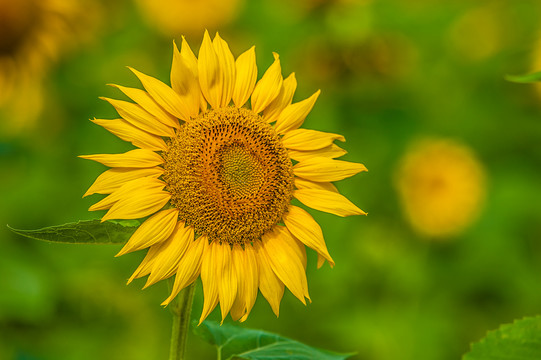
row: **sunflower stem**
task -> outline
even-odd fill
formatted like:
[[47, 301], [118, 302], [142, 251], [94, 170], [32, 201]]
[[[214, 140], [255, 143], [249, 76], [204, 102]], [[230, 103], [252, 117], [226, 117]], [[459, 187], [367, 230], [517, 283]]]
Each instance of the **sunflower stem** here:
[[195, 282], [181, 291], [171, 305], [171, 310], [173, 317], [170, 352], [169, 360], [183, 360], [184, 358], [188, 332], [194, 292], [195, 286]]

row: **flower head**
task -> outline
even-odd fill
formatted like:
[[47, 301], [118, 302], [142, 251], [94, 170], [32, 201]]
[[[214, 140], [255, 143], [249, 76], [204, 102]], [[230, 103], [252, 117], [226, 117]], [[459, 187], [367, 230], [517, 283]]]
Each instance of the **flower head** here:
[[148, 275], [147, 286], [175, 275], [172, 294], [162, 304], [168, 304], [181, 290], [201, 277], [204, 294], [202, 321], [219, 303], [223, 319], [229, 312], [234, 320], [245, 320], [252, 308], [259, 289], [277, 315], [285, 286], [303, 303], [309, 296], [306, 277], [306, 245], [319, 253], [318, 268], [327, 260], [332, 267], [334, 263], [327, 249], [320, 227], [307, 211], [290, 203], [294, 197], [308, 207], [342, 216], [365, 214], [339, 193], [332, 183], [365, 170], [363, 165], [334, 159], [346, 153], [333, 140], [345, 141], [341, 135], [300, 128], [319, 95], [319, 91], [304, 101], [291, 103], [297, 84], [293, 73], [283, 80], [278, 54], [274, 54], [274, 61], [258, 82], [254, 47], [234, 59], [226, 42], [218, 34], [212, 41], [206, 31], [197, 59], [184, 38], [180, 52], [175, 45], [171, 75], [171, 87], [156, 79], [132, 69], [146, 90], [115, 86], [135, 102], [108, 99], [122, 118], [111, 120], [92, 120], [138, 148], [122, 154], [82, 155], [112, 168], [98, 177], [84, 196], [96, 193], [110, 194], [89, 209], [108, 210], [102, 220], [147, 218], [117, 255], [149, 248], [146, 256], [128, 281]]

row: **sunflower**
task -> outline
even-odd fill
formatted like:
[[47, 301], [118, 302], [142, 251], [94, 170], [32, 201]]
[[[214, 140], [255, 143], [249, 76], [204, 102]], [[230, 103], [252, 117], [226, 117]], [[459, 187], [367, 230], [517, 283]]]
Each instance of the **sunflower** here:
[[334, 159], [346, 154], [333, 140], [346, 141], [342, 135], [300, 128], [319, 95], [319, 91], [303, 101], [292, 103], [296, 82], [294, 74], [282, 79], [279, 55], [274, 54], [274, 62], [257, 82], [255, 47], [250, 48], [235, 60], [226, 42], [217, 34], [212, 41], [206, 31], [197, 58], [183, 37], [180, 52], [175, 44], [171, 74], [171, 86], [131, 68], [146, 90], [113, 85], [135, 102], [107, 99], [122, 118], [110, 120], [96, 119], [92, 121], [139, 148], [120, 154], [81, 155], [112, 168], [100, 175], [85, 194], [110, 194], [92, 206], [89, 210], [108, 210], [101, 220], [146, 218], [116, 256], [148, 248], [146, 256], [128, 281], [148, 275], [145, 287], [175, 275], [172, 292], [162, 305], [170, 303], [180, 291], [200, 277], [203, 285], [204, 300], [201, 322], [220, 303], [222, 320], [229, 312], [234, 320], [245, 320], [253, 307], [259, 289], [278, 317], [280, 302], [286, 286], [304, 305], [309, 297], [306, 275], [306, 245], [318, 252], [318, 268], [326, 261], [334, 265], [325, 243], [321, 228], [308, 212], [290, 203], [294, 197], [308, 207], [342, 216], [366, 214], [338, 192], [332, 183], [366, 170], [364, 165]]
[[405, 215], [415, 230], [425, 236], [435, 238], [444, 238], [460, 234], [463, 230], [477, 219], [485, 196], [485, 173], [482, 165], [468, 146], [449, 139], [423, 139], [414, 143], [401, 161], [397, 170], [395, 183], [399, 193]]

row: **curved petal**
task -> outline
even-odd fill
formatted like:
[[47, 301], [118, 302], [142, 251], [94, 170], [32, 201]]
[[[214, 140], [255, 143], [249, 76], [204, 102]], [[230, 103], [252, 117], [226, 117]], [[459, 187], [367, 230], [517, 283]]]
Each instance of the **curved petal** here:
[[163, 174], [164, 170], [159, 167], [154, 167], [150, 168], [112, 168], [102, 173], [94, 182], [83, 196], [84, 197], [95, 193], [104, 194], [109, 194], [121, 187], [124, 184], [132, 180], [145, 177], [150, 177], [157, 178]]
[[336, 158], [347, 154], [347, 151], [333, 143], [330, 145], [319, 149], [308, 151], [302, 151], [290, 149], [289, 148], [288, 153], [290, 158], [300, 162], [309, 158], [316, 157]]
[[294, 191], [294, 197], [296, 198], [305, 205], [314, 209], [334, 214], [343, 217], [353, 215], [366, 215], [366, 213], [357, 207], [341, 194], [325, 190], [304, 188], [306, 189], [298, 189]]
[[323, 234], [319, 225], [308, 212], [299, 207], [290, 204], [288, 211], [283, 216], [284, 223], [290, 232], [299, 240], [307, 246], [313, 249], [329, 261], [332, 268], [335, 263], [328, 252], [326, 244], [324, 240]]
[[275, 59], [274, 63], [270, 66], [256, 85], [251, 97], [251, 109], [256, 113], [262, 112], [279, 94], [282, 87], [283, 79], [281, 73], [281, 67], [279, 57], [277, 53], [273, 53]]
[[168, 126], [161, 122], [154, 116], [143, 109], [140, 105], [125, 101], [107, 98], [105, 97], [100, 97], [100, 99], [107, 101], [113, 106], [121, 117], [133, 125], [147, 132], [160, 136], [173, 137], [175, 133], [172, 127]]
[[109, 195], [93, 205], [88, 209], [91, 211], [99, 210], [103, 210], [111, 208], [116, 202], [123, 198], [130, 197], [134, 192], [141, 191], [147, 192], [148, 191], [159, 191], [165, 187], [165, 183], [158, 179], [149, 177], [145, 177], [143, 178], [138, 178], [125, 183], [116, 190]]
[[297, 82], [295, 77], [295, 73], [293, 73], [285, 79], [283, 81], [282, 87], [277, 97], [265, 108], [263, 118], [269, 123], [277, 120], [280, 114], [287, 106], [291, 104], [293, 96], [297, 86]]
[[295, 177], [294, 179], [294, 183], [297, 189], [317, 189], [329, 191], [338, 193], [338, 190], [335, 185], [329, 182], [316, 182], [308, 180], [301, 178]]
[[272, 269], [262, 247], [261, 241], [255, 241], [253, 245], [259, 266], [259, 288], [262, 294], [269, 303], [273, 311], [278, 318], [279, 312], [280, 303], [284, 293], [284, 284], [276, 275]]
[[255, 46], [253, 46], [248, 50], [246, 51], [238, 57], [235, 64], [236, 66], [236, 76], [234, 89], [232, 98], [235, 106], [239, 108], [243, 106], [249, 98], [253, 91], [257, 78], [257, 68], [255, 50]]
[[78, 157], [99, 162], [106, 166], [111, 167], [138, 168], [147, 168], [154, 167], [165, 162], [162, 157], [153, 151], [145, 149], [136, 149], [120, 154], [104, 154], [82, 155], [78, 156]]
[[204, 301], [203, 308], [199, 323], [200, 325], [204, 320], [217, 305], [219, 300], [219, 288], [218, 283], [222, 280], [218, 278], [215, 270], [216, 266], [217, 252], [218, 243], [215, 241], [208, 246], [204, 250], [201, 268], [201, 279], [203, 286]]
[[115, 256], [120, 256], [135, 251], [150, 247], [167, 239], [173, 231], [177, 222], [178, 214], [178, 209], [171, 209], [158, 212], [149, 218], [142, 224], [138, 228], [125, 245]]
[[295, 176], [301, 177], [312, 181], [321, 182], [329, 182], [338, 181], [354, 175], [363, 171], [367, 171], [366, 167], [363, 164], [331, 159], [322, 157], [313, 157], [300, 162], [293, 166], [293, 172]]
[[109, 120], [101, 119], [93, 119], [92, 122], [103, 127], [107, 130], [121, 139], [125, 141], [130, 142], [135, 146], [141, 148], [156, 151], [163, 151], [167, 150], [167, 146], [161, 137], [151, 134], [132, 125], [124, 119], [113, 119]]
[[179, 261], [171, 294], [161, 305], [168, 305], [178, 294], [181, 290], [195, 281], [201, 272], [201, 267], [203, 255], [206, 251], [208, 247], [208, 241], [206, 236], [202, 236], [194, 241], [190, 241], [187, 249], [185, 253]]
[[186, 62], [186, 61], [179, 51], [175, 43], [173, 43], [173, 58], [170, 76], [172, 89], [177, 93], [186, 107], [187, 114], [193, 119], [198, 116], [200, 104], [200, 89], [197, 72], [194, 73], [191, 68]]
[[321, 91], [319, 90], [308, 98], [304, 100], [287, 106], [280, 114], [277, 120], [275, 129], [279, 134], [283, 134], [291, 130], [296, 129], [301, 126], [307, 116], [312, 109]]
[[205, 31], [202, 43], [199, 51], [198, 68], [200, 87], [203, 94], [206, 99], [213, 108], [218, 108], [220, 105], [220, 89], [219, 84], [220, 70], [216, 53], [208, 32], [209, 31]]
[[194, 236], [194, 232], [192, 227], [185, 227], [185, 223], [182, 221], [178, 221], [174, 229], [166, 241], [163, 242], [161, 247], [160, 252], [152, 266], [150, 275], [144, 287], [145, 288], [161, 280], [168, 278], [174, 274], [182, 257], [186, 251], [190, 243], [193, 242]]
[[166, 84], [155, 78], [142, 73], [130, 67], [128, 67], [138, 78], [149, 95], [164, 109], [176, 117], [185, 121], [190, 120], [188, 107], [174, 90]]
[[233, 244], [231, 252], [232, 256], [232, 260], [233, 268], [236, 273], [237, 283], [237, 295], [233, 303], [230, 313], [233, 320], [236, 321], [240, 319], [245, 313], [246, 305], [245, 292], [244, 281], [245, 281], [244, 277], [247, 273], [246, 269], [244, 269], [244, 265], [245, 261], [244, 256], [245, 256], [243, 248], [238, 244]]
[[233, 267], [232, 257], [230, 245], [226, 243], [220, 244], [215, 241], [214, 262], [214, 268], [216, 279], [218, 283], [218, 290], [220, 306], [222, 318], [222, 323], [230, 310], [237, 294], [237, 278], [235, 270]]
[[[133, 180], [130, 184], [142, 180], [150, 179], [149, 182], [149, 186], [137, 188], [128, 195], [130, 196], [123, 196], [111, 206], [109, 210], [102, 218], [102, 222], [111, 219], [136, 219], [148, 216], [163, 208], [171, 197], [170, 193], [160, 190], [160, 186], [164, 187], [164, 184], [157, 186], [150, 181], [155, 180], [158, 185], [159, 180], [148, 178]], [[129, 184], [127, 184], [117, 191], [121, 191]], [[114, 193], [108, 196], [116, 195]]]
[[218, 60], [219, 74], [219, 83], [218, 88], [219, 92], [218, 97], [220, 106], [223, 107], [227, 106], [230, 102], [235, 84], [236, 73], [235, 60], [231, 52], [227, 43], [217, 33], [213, 41], [213, 46]]
[[[300, 260], [297, 256], [295, 247], [291, 245], [288, 236], [285, 232], [278, 230], [280, 226], [276, 226], [276, 229], [263, 235], [261, 239], [262, 245], [261, 250], [269, 263], [273, 271], [276, 275], [302, 303], [306, 305], [305, 297], [306, 281], [306, 277], [305, 270]], [[284, 228], [283, 230], [288, 230]]]
[[232, 254], [232, 258], [237, 275], [237, 296], [231, 310], [231, 315], [234, 321], [235, 320], [245, 321], [251, 310], [256, 300], [258, 291], [259, 281], [259, 271], [255, 251], [251, 244], [245, 244], [244, 249], [238, 245], [233, 245]]
[[146, 91], [139, 89], [135, 88], [131, 88], [113, 84], [108, 85], [118, 89], [131, 99], [139, 105], [146, 111], [155, 117], [159, 121], [165, 125], [171, 127], [176, 128], [180, 128], [180, 125], [178, 119], [162, 108]]
[[147, 253], [141, 263], [130, 277], [127, 282], [129, 285], [135, 278], [140, 278], [147, 275], [151, 273], [151, 268], [154, 262], [156, 257], [159, 253], [160, 245], [162, 244], [157, 244], [150, 247]]
[[321, 149], [331, 145], [334, 140], [345, 141], [345, 139], [342, 135], [324, 132], [308, 129], [296, 129], [288, 132], [283, 136], [282, 141], [283, 145], [288, 149], [299, 150], [304, 151]]

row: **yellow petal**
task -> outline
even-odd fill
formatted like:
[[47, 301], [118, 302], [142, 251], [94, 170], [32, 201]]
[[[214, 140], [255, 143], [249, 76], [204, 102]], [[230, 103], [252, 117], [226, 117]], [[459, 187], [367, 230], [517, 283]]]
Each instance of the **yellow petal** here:
[[302, 124], [309, 113], [312, 109], [320, 93], [319, 89], [318, 91], [308, 98], [304, 100], [287, 106], [280, 114], [277, 120], [275, 129], [279, 134], [283, 134], [291, 130], [299, 128]]
[[301, 208], [296, 206], [290, 205], [288, 211], [283, 216], [283, 220], [289, 231], [299, 240], [307, 246], [313, 249], [328, 260], [332, 268], [335, 264], [328, 251], [323, 236], [323, 234], [320, 227], [310, 214]]
[[150, 247], [147, 253], [143, 259], [140, 264], [128, 280], [126, 284], [130, 284], [134, 279], [142, 277], [150, 274], [151, 268], [156, 256], [159, 252], [160, 244], [155, 245]]
[[318, 269], [322, 267], [326, 259], [321, 255], [318, 252], [317, 267]]
[[176, 128], [180, 128], [180, 125], [178, 119], [163, 109], [146, 91], [139, 89], [135, 88], [131, 88], [113, 84], [108, 84], [118, 89], [152, 115], [159, 121], [165, 125], [171, 127]]
[[294, 72], [283, 81], [283, 83], [280, 92], [276, 98], [265, 108], [263, 118], [269, 123], [270, 123], [278, 119], [279, 116], [282, 111], [291, 104], [293, 96], [297, 86], [297, 83]]
[[329, 191], [338, 193], [338, 190], [334, 184], [327, 182], [316, 182], [296, 177], [294, 179], [294, 183], [297, 189], [317, 189]]
[[243, 106], [249, 98], [253, 91], [257, 78], [257, 68], [255, 50], [255, 46], [252, 47], [239, 56], [236, 61], [236, 79], [232, 98], [235, 106], [239, 108]]
[[159, 121], [157, 118], [146, 111], [139, 105], [130, 102], [119, 100], [102, 97], [99, 98], [106, 101], [113, 106], [121, 117], [133, 125], [143, 130], [156, 135], [161, 136], [173, 137], [175, 134], [173, 128], [166, 125]]
[[218, 62], [218, 56], [217, 56], [213, 45], [209, 36], [208, 31], [205, 31], [203, 40], [199, 51], [198, 68], [200, 87], [203, 94], [212, 107], [216, 108], [220, 107], [220, 68]]
[[218, 88], [219, 92], [218, 97], [220, 106], [225, 107], [230, 103], [235, 83], [236, 71], [235, 64], [235, 60], [231, 52], [227, 43], [217, 33], [213, 41], [213, 46], [218, 60], [219, 74], [219, 83]]
[[215, 246], [214, 257], [214, 267], [216, 279], [218, 282], [218, 289], [222, 320], [222, 324], [230, 310], [237, 294], [237, 279], [236, 272], [233, 266], [231, 249], [228, 243], [220, 244], [215, 241], [210, 246]]
[[188, 115], [193, 118], [197, 117], [200, 105], [200, 91], [199, 82], [197, 77], [197, 73], [194, 73], [177, 48], [176, 44], [174, 42], [172, 67], [170, 77], [173, 90], [179, 95], [183, 103], [186, 104]]
[[111, 167], [138, 168], [147, 168], [154, 167], [163, 163], [164, 161], [162, 157], [153, 151], [145, 149], [136, 149], [120, 154], [105, 154], [81, 155], [78, 157], [85, 159], [96, 161], [106, 166]]
[[[183, 35], [182, 40], [182, 44], [180, 53], [186, 64], [191, 70], [198, 80], [199, 83], [199, 78], [198, 61], [195, 55], [191, 49], [189, 45]], [[198, 86], [199, 91], [200, 107], [201, 111], [205, 111], [207, 108], [207, 103], [203, 94], [201, 91], [200, 83]]]
[[161, 137], [146, 132], [132, 125], [124, 119], [113, 119], [109, 120], [99, 119], [92, 120], [92, 122], [103, 127], [124, 141], [131, 142], [134, 146], [145, 149], [156, 151], [163, 151], [167, 150], [167, 146]]
[[[131, 193], [130, 196], [124, 196], [117, 201], [102, 218], [102, 221], [113, 219], [136, 219], [148, 216], [163, 208], [170, 199], [171, 197], [170, 193], [160, 190], [154, 186], [150, 186], [145, 188], [139, 188]], [[111, 197], [114, 193], [110, 195]]]
[[276, 275], [303, 304], [306, 304], [304, 293], [303, 278], [305, 283], [306, 276], [304, 268], [301, 262], [296, 255], [295, 249], [290, 243], [285, 233], [275, 229], [263, 235], [261, 239], [262, 243], [262, 253], [267, 256], [267, 259], [270, 264], [273, 271]]
[[362, 215], [366, 215], [366, 213], [357, 207], [341, 194], [324, 190], [305, 188], [307, 189], [299, 189], [294, 191], [294, 196], [305, 205], [314, 209], [334, 214], [339, 216]]
[[304, 292], [304, 297], [307, 298], [311, 302], [310, 296], [308, 290], [307, 280], [306, 277], [307, 261], [306, 246], [292, 235], [286, 227], [280, 225], [279, 229], [283, 229], [282, 232], [285, 233], [291, 246], [295, 250], [294, 252], [302, 264], [304, 270], [303, 275], [305, 275], [301, 278]]
[[178, 294], [181, 290], [195, 281], [201, 272], [201, 266], [203, 254], [209, 245], [206, 236], [202, 236], [194, 241], [190, 241], [187, 249], [185, 253], [179, 261], [171, 294], [161, 305], [168, 305]]
[[251, 97], [251, 108], [256, 114], [261, 112], [279, 95], [282, 85], [283, 79], [281, 73], [281, 67], [278, 54], [273, 53], [275, 59], [274, 63], [270, 66], [256, 85]]
[[244, 316], [240, 319], [241, 322], [245, 321], [250, 312], [254, 305], [257, 298], [259, 283], [259, 268], [255, 250], [251, 244], [245, 244], [244, 253], [244, 265], [245, 273], [242, 279], [245, 288], [244, 292], [245, 300], [246, 312]]
[[164, 170], [159, 167], [154, 167], [152, 168], [113, 168], [106, 171], [99, 176], [94, 182], [83, 196], [84, 197], [95, 193], [104, 194], [109, 194], [121, 187], [124, 184], [129, 181], [144, 177], [150, 177], [157, 178], [162, 175]]
[[234, 321], [235, 320], [245, 321], [251, 310], [256, 300], [258, 291], [259, 282], [259, 273], [255, 251], [250, 243], [245, 244], [244, 250], [240, 245], [233, 245], [232, 252], [232, 258], [237, 276], [237, 296], [231, 310], [231, 315]]
[[204, 250], [201, 268], [201, 279], [203, 286], [204, 301], [202, 313], [199, 324], [205, 319], [216, 306], [218, 303], [219, 298], [218, 283], [222, 280], [216, 277], [216, 265], [215, 261], [217, 258], [217, 247], [220, 246], [215, 240], [214, 242], [204, 249]]
[[284, 284], [276, 275], [272, 269], [270, 264], [262, 248], [261, 241], [254, 241], [253, 246], [256, 253], [257, 261], [259, 265], [259, 288], [262, 294], [269, 303], [273, 311], [278, 318], [279, 312], [280, 303], [284, 293]]
[[295, 176], [318, 182], [329, 182], [338, 181], [354, 175], [363, 171], [367, 171], [366, 167], [363, 164], [331, 159], [322, 157], [313, 157], [300, 162], [293, 166], [293, 172]]
[[125, 197], [129, 197], [134, 192], [139, 191], [139, 189], [145, 189], [142, 191], [159, 191], [164, 188], [165, 184], [160, 180], [154, 178], [148, 177], [138, 178], [125, 183], [116, 190], [109, 195], [90, 207], [89, 210], [92, 211], [99, 210], [103, 210], [111, 208], [117, 201]]
[[342, 135], [324, 132], [308, 129], [296, 129], [288, 132], [283, 136], [282, 141], [283, 145], [288, 149], [305, 151], [321, 149], [331, 145], [334, 140], [345, 141], [345, 139]]
[[312, 157], [319, 157], [336, 158], [345, 155], [347, 151], [334, 144], [330, 145], [320, 149], [308, 151], [300, 151], [292, 149], [288, 150], [289, 157], [297, 161], [302, 161]]
[[233, 244], [231, 251], [233, 268], [236, 272], [237, 286], [237, 294], [232, 307], [230, 311], [231, 317], [234, 321], [238, 320], [246, 313], [245, 309], [246, 309], [245, 289], [244, 284], [245, 280], [244, 278], [247, 273], [247, 269], [244, 268], [244, 262], [245, 264], [244, 256], [245, 256], [243, 248], [238, 244]]
[[193, 74], [197, 76], [198, 72], [198, 68], [197, 59], [190, 47], [184, 36], [182, 36], [181, 52], [180, 53], [186, 64], [189, 67]]
[[168, 278], [174, 274], [183, 255], [194, 238], [194, 232], [192, 227], [185, 227], [185, 223], [182, 221], [178, 221], [173, 231], [170, 235], [167, 240], [163, 242], [161, 247], [160, 252], [152, 266], [150, 275], [144, 287], [145, 288], [161, 280]]
[[147, 92], [159, 105], [171, 114], [180, 119], [187, 121], [190, 119], [188, 107], [182, 100], [178, 94], [170, 87], [157, 79], [142, 73], [130, 67], [129, 68], [138, 78]]
[[135, 251], [150, 247], [155, 244], [160, 243], [168, 238], [173, 231], [177, 222], [178, 214], [178, 209], [169, 209], [158, 212], [149, 218], [142, 224], [139, 227], [120, 251], [115, 256], [120, 256]]

